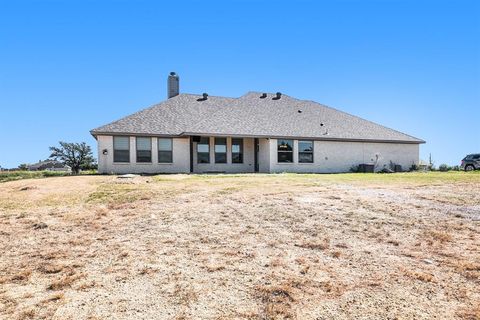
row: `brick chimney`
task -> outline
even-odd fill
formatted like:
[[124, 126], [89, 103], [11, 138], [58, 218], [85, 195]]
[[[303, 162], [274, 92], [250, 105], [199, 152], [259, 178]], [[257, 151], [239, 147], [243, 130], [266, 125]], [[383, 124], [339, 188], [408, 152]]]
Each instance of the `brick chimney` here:
[[170, 72], [167, 82], [167, 94], [168, 98], [171, 98], [176, 96], [179, 95], [179, 76], [174, 72]]

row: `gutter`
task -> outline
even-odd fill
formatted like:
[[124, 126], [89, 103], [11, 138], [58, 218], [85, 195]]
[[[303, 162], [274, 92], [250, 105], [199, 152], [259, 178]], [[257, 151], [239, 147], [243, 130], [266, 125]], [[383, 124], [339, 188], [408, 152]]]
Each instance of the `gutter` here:
[[229, 137], [261, 138], [284, 139], [292, 139], [299, 140], [303, 139], [307, 140], [324, 141], [351, 142], [387, 143], [408, 144], [425, 144], [426, 141], [418, 139], [417, 141], [401, 140], [375, 139], [364, 139], [344, 138], [322, 137], [293, 136], [269, 135], [260, 135], [238, 134], [228, 134], [208, 133], [188, 132], [184, 132], [180, 134], [157, 134], [125, 132], [96, 132], [92, 130], [90, 133], [96, 140], [99, 135], [134, 136], [157, 137], [182, 138], [186, 138], [192, 136], [206, 136]]
[[96, 140], [98, 135], [99, 136], [130, 136], [151, 137], [157, 137], [182, 138], [186, 138], [187, 136], [180, 134], [181, 135], [169, 134], [157, 134], [141, 133], [135, 132], [137, 133], [129, 132], [96, 132], [92, 130], [90, 133]]

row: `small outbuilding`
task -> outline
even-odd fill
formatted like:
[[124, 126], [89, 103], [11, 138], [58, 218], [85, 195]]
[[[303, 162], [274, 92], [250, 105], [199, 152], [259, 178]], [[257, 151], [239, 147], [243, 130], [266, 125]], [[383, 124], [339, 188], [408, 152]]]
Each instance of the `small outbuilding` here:
[[58, 161], [54, 160], [43, 160], [45, 161], [40, 161], [37, 163], [28, 165], [27, 168], [30, 171], [53, 171], [70, 172], [71, 170], [72, 169], [68, 166]]

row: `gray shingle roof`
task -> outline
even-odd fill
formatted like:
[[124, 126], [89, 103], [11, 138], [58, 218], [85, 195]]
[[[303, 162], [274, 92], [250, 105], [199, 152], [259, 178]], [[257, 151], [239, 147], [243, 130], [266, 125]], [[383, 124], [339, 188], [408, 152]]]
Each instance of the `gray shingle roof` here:
[[311, 138], [327, 140], [338, 140], [361, 141], [366, 140], [411, 143], [423, 143], [424, 141], [408, 135], [312, 101], [300, 100], [284, 95], [278, 100], [273, 100], [274, 94], [268, 94], [266, 99], [260, 99], [261, 93], [255, 92], [250, 92], [238, 98], [231, 98], [210, 96], [204, 101], [198, 101], [202, 95], [181, 94], [158, 104], [91, 131], [94, 136], [104, 134], [166, 135], [171, 136], [194, 135], [213, 135], [236, 136]]

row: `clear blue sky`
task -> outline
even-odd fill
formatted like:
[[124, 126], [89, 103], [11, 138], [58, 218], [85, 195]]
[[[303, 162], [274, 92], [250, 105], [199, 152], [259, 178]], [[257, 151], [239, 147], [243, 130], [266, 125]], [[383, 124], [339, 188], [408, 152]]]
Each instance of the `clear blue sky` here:
[[107, 1], [0, 1], [0, 166], [11, 167], [49, 157], [48, 147], [60, 141], [85, 141], [96, 149], [96, 144], [89, 130], [166, 99], [166, 78], [169, 71], [176, 71], [181, 76], [181, 91], [238, 97], [250, 90], [273, 92], [280, 91], [295, 97], [314, 100], [424, 139], [428, 143], [421, 146], [421, 158], [427, 159], [430, 151], [437, 165], [442, 163], [457, 164], [466, 153], [480, 152], [480, 1], [359, 1]]

